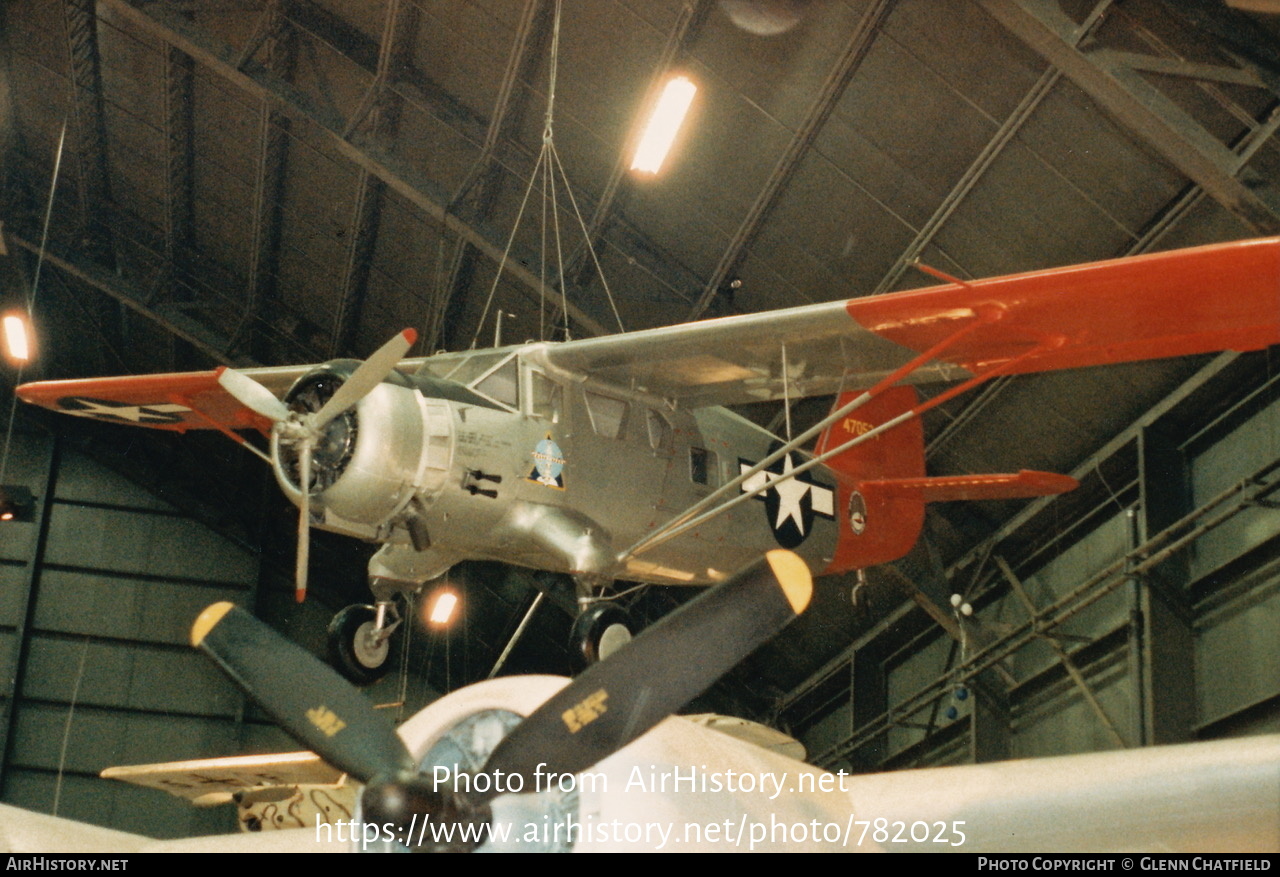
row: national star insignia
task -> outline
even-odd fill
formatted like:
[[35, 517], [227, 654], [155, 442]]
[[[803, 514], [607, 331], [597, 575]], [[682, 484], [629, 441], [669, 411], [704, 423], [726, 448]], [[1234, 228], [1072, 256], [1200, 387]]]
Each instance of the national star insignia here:
[[[743, 492], [754, 493], [769, 504], [766, 495], [772, 493], [776, 498], [776, 512], [771, 508], [770, 527], [778, 537], [787, 522], [792, 522], [798, 539], [792, 540], [796, 544], [806, 538], [814, 515], [834, 519], [834, 490], [818, 482], [807, 472], [797, 475], [792, 474], [796, 464], [791, 454], [787, 454], [779, 467], [775, 465], [746, 479], [742, 485]], [[740, 459], [740, 472], [746, 472], [754, 464]]]
[[69, 397], [59, 401], [60, 409], [69, 414], [103, 420], [141, 424], [176, 423], [183, 419], [179, 414], [191, 411], [191, 408], [175, 403], [157, 403], [136, 405], [81, 397]]

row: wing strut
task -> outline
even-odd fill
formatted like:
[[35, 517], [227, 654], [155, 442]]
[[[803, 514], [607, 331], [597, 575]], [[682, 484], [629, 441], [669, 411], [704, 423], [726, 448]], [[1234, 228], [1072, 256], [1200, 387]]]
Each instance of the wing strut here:
[[[685, 524], [696, 517], [699, 524], [746, 499], [752, 498], [779, 480], [786, 480], [812, 467], [812, 462], [794, 470], [790, 475], [774, 479], [760, 489], [741, 494], [707, 515], [701, 514], [727, 495], [739, 490], [744, 483], [815, 437], [830, 425], [837, 422], [932, 360], [979, 328], [999, 320], [1004, 313], [1000, 307], [990, 307], [974, 313], [977, 319], [945, 338], [888, 375], [845, 405], [833, 411], [812, 427], [766, 456], [754, 465], [712, 492], [657, 530], [643, 538], [617, 557], [620, 564], [690, 529]], [[975, 377], [955, 390], [954, 394], [996, 375], [998, 368]], [[1061, 342], [1055, 339], [1051, 342], [1043, 342], [1023, 356], [1028, 356]], [[823, 456], [824, 460], [853, 446], [856, 442], [851, 442]], [[898, 418], [875, 430], [876, 435], [906, 418]]]
[[789, 480], [909, 420], [1002, 373], [1012, 370], [1025, 360], [1060, 346], [1066, 340], [1059, 336], [1050, 336], [1018, 356], [1008, 359], [881, 424], [795, 467], [788, 473], [766, 481], [708, 510], [710, 505], [730, 490], [741, 487], [744, 482], [827, 427], [887, 389], [892, 384], [933, 357], [938, 350], [951, 345], [979, 326], [1000, 318], [997, 310], [992, 317], [984, 313], [980, 320], [956, 332], [822, 420], [812, 428], [697, 503], [663, 527], [643, 539], [617, 557], [621, 563], [692, 529], [773, 487], [781, 480]]
[[192, 413], [208, 423], [210, 427], [216, 430], [234, 441], [270, 465], [273, 463], [271, 456], [250, 443], [247, 439], [225, 426], [204, 412], [187, 397], [176, 397], [180, 402], [190, 409]]

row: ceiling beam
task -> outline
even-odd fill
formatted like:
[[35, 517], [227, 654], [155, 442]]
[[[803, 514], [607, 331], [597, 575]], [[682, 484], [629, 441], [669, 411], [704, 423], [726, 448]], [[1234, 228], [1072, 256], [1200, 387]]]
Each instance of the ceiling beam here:
[[191, 250], [194, 240], [193, 116], [194, 62], [189, 56], [173, 47], [167, 47], [164, 54], [165, 81], [164, 85], [165, 187], [165, 253], [169, 263], [176, 263]]
[[1056, 4], [1045, 0], [975, 0], [988, 14], [1069, 78], [1133, 136], [1206, 191], [1208, 195], [1258, 233], [1273, 234], [1280, 232], [1280, 212], [1234, 175], [1235, 158], [1230, 149], [1206, 131], [1193, 118], [1135, 71], [1109, 56], [1082, 52], [1074, 43], [1073, 34], [1077, 27]]
[[[543, 0], [527, 0], [510, 49], [504, 73], [479, 155], [449, 205], [454, 211], [464, 199], [471, 197], [477, 217], [489, 220], [501, 189], [503, 167], [494, 160], [504, 130], [517, 128], [527, 106], [527, 95], [514, 101], [516, 86], [522, 78], [531, 78], [539, 56], [543, 53], [550, 38], [550, 6]], [[464, 291], [470, 284], [475, 272], [478, 252], [466, 239], [459, 239], [454, 249], [445, 286], [432, 296], [433, 305], [426, 329], [429, 349], [457, 347], [464, 332], [457, 317]]]
[[776, 164], [721, 257], [700, 297], [688, 315], [690, 321], [701, 318], [741, 263], [764, 222], [844, 92], [848, 84], [866, 56], [897, 0], [875, 0], [867, 8], [809, 111]]
[[[74, 123], [69, 126], [65, 146], [78, 169], [75, 175], [78, 190], [79, 226], [84, 248], [92, 259], [112, 268], [118, 267], [117, 243], [111, 223], [104, 220], [113, 205], [110, 166], [108, 157], [101, 56], [94, 0], [65, 0], [63, 7], [66, 30]], [[93, 318], [115, 349], [123, 349], [127, 346], [123, 337], [127, 329], [126, 311], [114, 307], [107, 300], [99, 300], [93, 304], [98, 309]]]
[[[258, 112], [258, 140], [260, 148], [255, 171], [251, 211], [252, 223], [245, 305], [241, 318], [232, 335], [231, 345], [233, 349], [245, 347], [258, 359], [268, 359], [264, 349], [264, 312], [270, 313], [269, 306], [275, 297], [284, 213], [283, 204], [289, 147], [289, 118], [278, 111], [274, 103], [263, 100]], [[276, 1], [272, 0], [263, 10], [259, 28], [266, 69], [283, 81], [291, 78], [297, 55], [296, 36]]]
[[[1062, 72], [1052, 67], [1043, 72], [1037, 81], [1001, 125], [995, 134], [960, 178], [874, 289], [872, 295], [892, 291], [901, 280], [907, 269], [919, 259], [947, 221], [964, 201], [1009, 143], [1030, 119], [1061, 78]], [[1077, 42], [1093, 34], [1103, 19], [1103, 14], [1111, 5], [1111, 0], [1102, 0], [1092, 11], [1089, 17], [1072, 35], [1072, 40]]]
[[[47, 248], [42, 253], [40, 244], [8, 224], [5, 230], [8, 241], [39, 256], [48, 264], [107, 295], [123, 306], [156, 324], [173, 335], [187, 342], [218, 363], [231, 366], [245, 367], [259, 364], [247, 356], [233, 356], [226, 353], [229, 339], [215, 330], [200, 323], [175, 306], [150, 305], [148, 291], [110, 267], [97, 263], [82, 255], [68, 251], [62, 252]], [[172, 269], [165, 269], [171, 275]]]
[[107, 157], [100, 56], [94, 0], [66, 0], [64, 10], [75, 121], [71, 139], [72, 149], [79, 165], [78, 181], [81, 225], [92, 246], [103, 251], [96, 256], [111, 258], [110, 228], [96, 221], [111, 202], [110, 170]]
[[[123, 20], [154, 37], [191, 55], [198, 63], [257, 98], [268, 101], [295, 120], [308, 123], [327, 136], [334, 147], [356, 165], [369, 171], [445, 228], [471, 242], [478, 250], [496, 262], [503, 262], [504, 246], [496, 232], [480, 223], [469, 223], [445, 209], [448, 201], [422, 172], [356, 132], [344, 137], [348, 123], [335, 112], [255, 63], [240, 69], [235, 65], [236, 51], [190, 23], [174, 11], [156, 3], [140, 8], [140, 0], [99, 0]], [[504, 270], [527, 291], [532, 301], [558, 295], [537, 274], [524, 266], [519, 255], [505, 260]], [[570, 316], [587, 334], [607, 335], [604, 325], [570, 302]]]
[[[372, 260], [376, 246], [386, 185], [365, 168], [360, 168], [355, 195], [355, 204], [348, 241], [347, 258], [341, 281], [341, 296], [333, 328], [330, 355], [334, 357], [354, 351], [357, 331], [362, 318]], [[369, 135], [379, 143], [393, 140], [399, 127], [403, 99], [389, 86], [397, 71], [407, 66], [418, 29], [420, 13], [416, 5], [405, 0], [390, 0], [387, 8], [375, 75], [362, 104], [348, 124], [348, 135], [358, 125], [367, 124]]]

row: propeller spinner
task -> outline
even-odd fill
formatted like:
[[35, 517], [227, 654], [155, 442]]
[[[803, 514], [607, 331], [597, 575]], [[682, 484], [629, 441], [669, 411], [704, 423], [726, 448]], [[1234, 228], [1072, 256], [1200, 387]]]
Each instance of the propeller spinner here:
[[387, 377], [416, 341], [417, 332], [409, 327], [392, 338], [367, 359], [313, 412], [303, 406], [288, 407], [265, 387], [244, 373], [226, 367], [219, 372], [218, 382], [226, 391], [249, 409], [273, 421], [273, 428], [281, 444], [293, 446], [297, 455], [297, 484], [300, 496], [295, 596], [300, 603], [305, 599], [309, 556], [310, 510], [314, 453], [326, 436], [326, 429], [335, 419], [354, 406]]
[[[565, 774], [583, 771], [635, 740], [711, 685], [720, 676], [777, 633], [807, 607], [812, 591], [811, 575], [803, 560], [789, 551], [776, 550], [664, 618], [601, 663], [594, 664], [517, 725], [490, 754], [481, 771], [492, 776], [521, 776], [524, 788], [534, 788], [537, 766]], [[407, 826], [415, 815], [441, 822], [481, 822], [490, 820], [489, 802], [498, 794], [498, 783], [468, 785], [487, 789], [458, 794], [451, 785], [442, 789], [421, 773], [387, 717], [375, 711], [360, 692], [326, 665], [238, 607], [224, 602], [207, 607], [193, 626], [192, 640], [288, 732], [335, 767], [363, 782], [362, 809], [367, 822]]]

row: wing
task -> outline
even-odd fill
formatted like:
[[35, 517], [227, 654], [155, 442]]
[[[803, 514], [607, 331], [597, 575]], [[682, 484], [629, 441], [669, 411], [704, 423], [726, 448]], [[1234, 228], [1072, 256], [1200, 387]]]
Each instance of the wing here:
[[101, 772], [103, 778], [120, 780], [134, 785], [161, 790], [203, 806], [230, 802], [234, 794], [262, 794], [278, 789], [287, 797], [300, 785], [336, 785], [344, 775], [310, 752], [291, 753], [207, 759], [155, 764], [111, 767]]
[[982, 373], [1023, 373], [1226, 350], [1253, 350], [1280, 343], [1280, 237], [1206, 246], [1036, 272], [576, 341], [546, 348], [546, 364], [673, 399], [686, 408], [783, 398], [783, 355], [785, 350], [788, 393], [794, 397], [865, 388], [932, 350], [932, 359], [914, 370], [909, 379], [915, 383], [961, 379]]
[[[256, 430], [269, 433], [271, 422], [245, 407], [222, 388], [217, 381], [220, 370], [198, 372], [36, 382], [17, 387], [17, 393], [24, 401], [64, 413], [112, 422], [183, 432], [193, 429]], [[280, 396], [311, 366], [249, 369], [245, 372]]]

